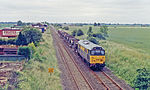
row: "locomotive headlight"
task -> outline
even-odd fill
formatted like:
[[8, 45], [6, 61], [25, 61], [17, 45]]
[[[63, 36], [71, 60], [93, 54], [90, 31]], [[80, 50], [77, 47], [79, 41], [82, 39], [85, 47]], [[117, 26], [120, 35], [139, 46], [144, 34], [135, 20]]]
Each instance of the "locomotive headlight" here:
[[101, 54], [104, 55], [104, 51], [101, 51]]

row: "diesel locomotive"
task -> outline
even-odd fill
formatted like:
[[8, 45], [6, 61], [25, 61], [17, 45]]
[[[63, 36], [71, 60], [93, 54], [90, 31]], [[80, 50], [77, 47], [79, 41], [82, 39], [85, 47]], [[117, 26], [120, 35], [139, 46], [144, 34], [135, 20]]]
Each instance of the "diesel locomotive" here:
[[82, 40], [76, 39], [76, 38], [61, 30], [62, 31], [58, 30], [58, 32], [59, 36], [65, 40], [65, 41], [69, 46], [71, 48], [77, 53], [78, 53], [79, 56], [87, 63], [90, 68], [95, 69], [102, 70], [105, 66], [105, 52], [104, 48], [91, 42], [87, 40]]

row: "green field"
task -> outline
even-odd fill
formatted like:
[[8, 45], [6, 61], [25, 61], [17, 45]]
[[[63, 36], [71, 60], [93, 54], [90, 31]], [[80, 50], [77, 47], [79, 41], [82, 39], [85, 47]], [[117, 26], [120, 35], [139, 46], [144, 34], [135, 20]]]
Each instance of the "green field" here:
[[[106, 64], [113, 72], [116, 75], [120, 78], [124, 80], [129, 84], [132, 86], [134, 86], [133, 81], [137, 74], [136, 70], [139, 69], [143, 68], [147, 68], [150, 72], [150, 61], [149, 63], [150, 57], [150, 28], [148, 27], [142, 27], [144, 28], [138, 27], [109, 27], [109, 33], [108, 31], [109, 37], [108, 36], [107, 40], [100, 40], [100, 45], [104, 47], [106, 51]], [[84, 33], [85, 35], [76, 38], [82, 39], [84, 39], [87, 37], [86, 33], [87, 33], [89, 26], [81, 26], [83, 27], [75, 26], [70, 26], [70, 29], [66, 31], [71, 34], [72, 31], [75, 30], [81, 29]], [[101, 27], [96, 27], [92, 26], [93, 28], [93, 32], [99, 32], [100, 28]]]
[[110, 38], [109, 36], [108, 40], [117, 42], [118, 43], [119, 43], [130, 46], [135, 48], [140, 49], [146, 52], [146, 53], [150, 53], [150, 28], [146, 28], [134, 27], [122, 27], [118, 28], [109, 28], [109, 34]]

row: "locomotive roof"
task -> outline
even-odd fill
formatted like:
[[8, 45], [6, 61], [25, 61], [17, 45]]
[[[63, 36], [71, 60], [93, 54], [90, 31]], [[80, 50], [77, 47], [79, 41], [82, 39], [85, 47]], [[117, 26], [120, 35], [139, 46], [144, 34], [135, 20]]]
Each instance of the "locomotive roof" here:
[[77, 42], [79, 43], [79, 44], [85, 48], [89, 50], [91, 50], [95, 47], [102, 47], [100, 46], [95, 44], [87, 40], [81, 40]]

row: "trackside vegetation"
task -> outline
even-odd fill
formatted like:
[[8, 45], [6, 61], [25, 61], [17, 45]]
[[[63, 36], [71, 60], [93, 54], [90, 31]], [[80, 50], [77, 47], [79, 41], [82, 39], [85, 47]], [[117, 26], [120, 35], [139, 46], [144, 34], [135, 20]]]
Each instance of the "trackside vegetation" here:
[[149, 71], [145, 68], [141, 69], [137, 69], [137, 73], [138, 73], [136, 77], [138, 78], [135, 78], [135, 80], [133, 82], [135, 86], [135, 88], [138, 88], [142, 90], [142, 89], [146, 89], [145, 90], [149, 87], [150, 81], [150, 71]]
[[[33, 47], [32, 48], [32, 49], [34, 52], [31, 59], [26, 63], [25, 62], [24, 69], [20, 72], [18, 72], [19, 76], [18, 81], [19, 83], [16, 85], [17, 89], [22, 90], [60, 90], [62, 89], [60, 81], [60, 70], [59, 72], [56, 56], [56, 52], [53, 45], [53, 41], [50, 30], [49, 29], [42, 35], [43, 37], [43, 41], [39, 43], [35, 50], [34, 47], [33, 43], [27, 46]], [[54, 68], [54, 72], [53, 73], [49, 73], [48, 70], [48, 68]]]
[[23, 55], [28, 59], [32, 58], [31, 57], [31, 48], [26, 46], [22, 46], [24, 47], [19, 47], [18, 51], [18, 55]]
[[32, 56], [33, 55], [34, 55], [36, 47], [35, 48], [35, 44], [37, 46], [40, 41], [42, 41], [42, 34], [38, 29], [29, 27], [25, 27], [19, 34], [16, 40], [16, 43], [15, 44], [20, 46], [21, 45], [29, 45], [27, 46], [19, 47], [18, 51], [18, 55], [24, 55], [27, 59], [28, 61]]
[[[137, 87], [134, 85], [136, 84], [132, 82], [137, 79], [138, 74], [137, 70], [140, 69], [147, 68], [145, 69], [150, 70], [150, 63], [148, 63], [149, 61], [150, 56], [148, 54], [144, 54], [133, 48], [130, 48], [124, 45], [116, 43], [109, 41], [100, 41], [101, 45], [105, 48], [106, 52], [106, 63], [107, 67], [108, 67], [112, 70], [114, 74], [118, 76], [120, 78], [124, 80], [130, 85], [133, 87]], [[146, 77], [150, 77], [148, 76], [150, 75], [146, 76]]]
[[83, 31], [80, 29], [77, 31], [77, 36], [79, 36], [84, 35]]

